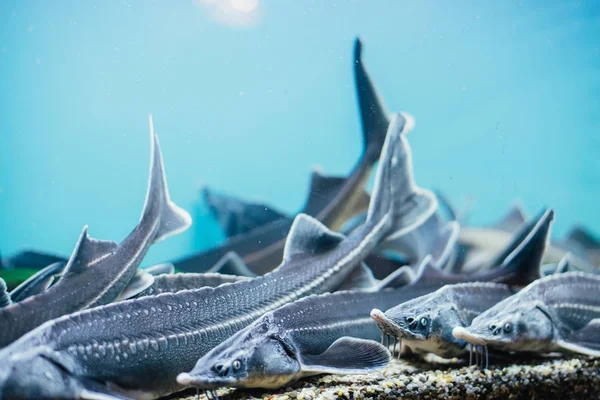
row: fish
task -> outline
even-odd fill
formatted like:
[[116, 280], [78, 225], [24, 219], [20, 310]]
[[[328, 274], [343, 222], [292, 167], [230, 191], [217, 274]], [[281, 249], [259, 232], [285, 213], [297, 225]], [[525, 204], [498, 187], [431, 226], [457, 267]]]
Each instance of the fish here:
[[[423, 261], [414, 280], [405, 286], [405, 290], [413, 287], [426, 288], [420, 296], [424, 296], [395, 306], [383, 312], [379, 309], [372, 310], [371, 315], [384, 335], [388, 335], [404, 342], [404, 338], [408, 337], [408, 346], [420, 352], [432, 352], [443, 357], [452, 357], [461, 354], [460, 347], [465, 343], [448, 340], [453, 327], [447, 325], [457, 321], [458, 316], [450, 319], [451, 304], [446, 301], [447, 294], [442, 288], [447, 285], [466, 285], [457, 287], [462, 291], [469, 291], [467, 283], [482, 282], [482, 289], [474, 283], [472, 287], [479, 295], [486, 294], [479, 304], [468, 307], [470, 311], [482, 310], [478, 307], [498, 298], [506, 289], [525, 286], [541, 277], [541, 262], [550, 233], [550, 228], [554, 214], [552, 210], [545, 210], [532, 220], [504, 251], [500, 252], [496, 268], [485, 269], [469, 274], [454, 274], [447, 271], [438, 269], [430, 256]], [[478, 297], [464, 299], [465, 304], [473, 301], [478, 302]], [[438, 303], [438, 295], [442, 297], [439, 309], [435, 307]], [[425, 323], [419, 326], [421, 317], [426, 318]], [[474, 315], [464, 314], [472, 319]], [[454, 308], [461, 309], [462, 304]], [[394, 280], [393, 275], [387, 280]], [[387, 284], [385, 279], [381, 284]], [[433, 293], [439, 289], [439, 294]]]
[[505, 284], [490, 282], [467, 282], [444, 286], [433, 293], [412, 299], [387, 310], [384, 314], [378, 316], [384, 321], [386, 331], [395, 333], [395, 338], [400, 341], [414, 353], [423, 355], [432, 353], [444, 358], [463, 357], [467, 351], [467, 342], [452, 335], [453, 328], [459, 326], [468, 326], [475, 317], [494, 305], [515, 293], [514, 289]]
[[0, 308], [2, 308], [12, 304], [12, 300], [8, 291], [6, 283], [4, 279], [0, 278]]
[[[237, 198], [231, 198], [226, 195], [219, 195], [222, 201], [212, 200], [213, 206], [213, 212], [216, 218], [220, 221], [230, 221], [243, 220], [246, 225], [251, 220], [256, 222], [255, 228], [264, 225], [263, 222], [254, 216], [245, 216], [246, 212], [252, 213], [251, 209], [255, 206], [267, 208], [270, 206], [263, 204], [249, 203]], [[400, 262], [397, 257], [390, 257], [389, 255], [373, 252], [366, 257], [365, 261], [375, 278], [382, 279], [400, 267], [407, 264], [404, 262]], [[321, 176], [316, 170], [313, 174], [313, 181], [312, 188], [320, 188], [317, 190], [311, 190], [311, 198], [307, 202], [304, 213], [311, 215], [311, 212], [306, 212], [313, 208], [318, 209], [316, 205], [311, 206], [310, 204], [316, 202], [311, 199], [316, 197], [322, 201], [327, 200], [328, 196], [322, 196], [323, 190], [329, 192], [336, 191], [329, 189], [319, 189], [323, 186], [329, 184], [325, 182], [335, 179], [330, 177], [316, 179], [315, 176]], [[359, 218], [354, 218], [342, 226], [340, 232], [346, 235], [363, 223], [366, 218], [366, 214], [361, 213]], [[221, 224], [222, 229], [227, 233], [232, 233], [231, 226], [239, 226], [244, 222], [227, 222]], [[232, 272], [236, 275], [245, 275], [249, 276], [254, 275], [250, 269], [246, 267], [245, 272], [239, 271]], [[368, 206], [371, 197], [365, 192], [363, 197], [365, 202]], [[230, 202], [237, 203], [235, 211], [226, 205]], [[362, 201], [356, 212], [362, 210]], [[241, 259], [239, 265], [245, 265]], [[341, 181], [345, 178], [334, 178]], [[248, 207], [248, 211], [246, 211], [246, 204]], [[222, 208], [218, 205], [222, 203]], [[265, 225], [269, 221], [264, 221]]]
[[[315, 171], [312, 176], [309, 200], [303, 210], [334, 230], [338, 230], [348, 218], [346, 210], [355, 210], [364, 200], [364, 188], [375, 164], [379, 159], [389, 123], [388, 113], [370, 78], [362, 60], [362, 43], [360, 39], [355, 39], [353, 64], [363, 135], [363, 151], [358, 161], [346, 179], [326, 177]], [[172, 261], [178, 270], [186, 272], [204, 272], [213, 265], [227, 253], [233, 251], [241, 256], [247, 266], [255, 273], [260, 275], [270, 271], [281, 263], [286, 237], [290, 231], [293, 219], [281, 219], [260, 226], [246, 233], [232, 237], [221, 246]]]
[[459, 326], [453, 329], [453, 336], [476, 346], [489, 347], [501, 351], [546, 353], [557, 352], [582, 354], [596, 357], [600, 356], [600, 299], [597, 292], [600, 287], [600, 275], [582, 272], [567, 272], [559, 274], [553, 274], [535, 281], [517, 293], [500, 302], [474, 318], [470, 326], [464, 327]]
[[[284, 252], [284, 261], [272, 272], [246, 281], [134, 299], [81, 311], [55, 319], [30, 332], [8, 347], [0, 351], [0, 391], [4, 397], [18, 397], [25, 393], [40, 398], [77, 397], [94, 393], [100, 396], [109, 392], [85, 384], [90, 380], [108, 385], [136, 398], [155, 398], [186, 388], [175, 380], [178, 374], [192, 369], [196, 361], [211, 349], [267, 312], [303, 297], [336, 290], [377, 244], [391, 231], [416, 229], [435, 211], [435, 197], [415, 184], [410, 167], [410, 149], [404, 136], [412, 126], [410, 117], [398, 113], [392, 118], [376, 176], [374, 192], [367, 223], [347, 237], [330, 230], [314, 218], [301, 214], [295, 218]], [[17, 374], [26, 372], [22, 364], [35, 365], [38, 375], [22, 377]], [[60, 376], [61, 382], [48, 382], [47, 376]]]
[[289, 219], [290, 217], [268, 205], [259, 203], [249, 202], [227, 195], [218, 193], [208, 187], [203, 187], [202, 192], [204, 200], [213, 216], [217, 219], [224, 232], [226, 237], [232, 237], [249, 232], [256, 228], [281, 219]]
[[68, 257], [63, 255], [34, 249], [27, 249], [18, 252], [15, 254], [2, 260], [3, 268], [9, 269], [10, 268], [23, 268], [39, 270], [46, 267], [51, 264], [58, 262], [62, 262], [66, 263], [68, 261]]
[[587, 260], [596, 267], [600, 266], [600, 240], [592, 233], [589, 230], [582, 226], [577, 225], [570, 230], [563, 242], [563, 247]]
[[147, 296], [154, 296], [163, 293], [174, 293], [182, 290], [197, 289], [204, 287], [215, 287], [225, 283], [231, 283], [251, 279], [248, 277], [209, 272], [205, 273], [190, 273], [168, 274], [163, 274], [155, 276], [152, 284], [146, 289], [133, 296], [127, 298], [139, 298]]
[[54, 281], [57, 275], [61, 274], [67, 264], [60, 261], [52, 264], [42, 269], [33, 275], [10, 292], [11, 298], [13, 302], [20, 302], [27, 298], [41, 293], [49, 287]]
[[377, 342], [381, 335], [375, 323], [368, 315], [373, 307], [389, 307], [409, 298], [411, 292], [398, 288], [374, 292], [346, 291], [311, 296], [291, 303], [265, 314], [251, 325], [238, 332], [200, 358], [192, 370], [178, 375], [177, 380], [183, 385], [206, 389], [221, 387], [256, 388], [280, 388], [300, 379], [317, 374], [364, 374], [384, 368], [390, 360], [390, 350]]
[[140, 221], [133, 231], [118, 246], [115, 242], [94, 239], [89, 236], [85, 225], [60, 280], [46, 290], [21, 302], [0, 309], [0, 320], [2, 324], [0, 331], [0, 348], [8, 345], [30, 330], [51, 319], [83, 309], [109, 303], [119, 295], [136, 272], [140, 263], [151, 245], [187, 229], [192, 224], [190, 215], [171, 201], [169, 196], [158, 138], [154, 131], [151, 116], [150, 119], [151, 161], [146, 198]]

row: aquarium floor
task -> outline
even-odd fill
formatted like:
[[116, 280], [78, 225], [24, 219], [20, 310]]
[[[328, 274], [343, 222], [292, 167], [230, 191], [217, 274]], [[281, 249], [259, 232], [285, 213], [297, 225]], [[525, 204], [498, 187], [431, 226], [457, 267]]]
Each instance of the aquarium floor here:
[[[469, 367], [452, 364], [445, 365], [396, 361], [391, 364], [384, 373], [375, 373], [366, 375], [326, 376], [314, 377], [279, 390], [244, 390], [224, 389], [218, 391], [219, 399], [305, 400], [310, 399], [395, 399], [399, 398], [416, 399], [600, 399], [600, 360], [581, 358], [570, 359], [544, 359], [518, 364], [507, 364], [495, 366], [483, 370], [474, 366]], [[186, 395], [173, 398], [193, 400], [197, 398], [196, 394], [188, 391]], [[203, 400], [208, 398], [201, 393], [199, 398]]]

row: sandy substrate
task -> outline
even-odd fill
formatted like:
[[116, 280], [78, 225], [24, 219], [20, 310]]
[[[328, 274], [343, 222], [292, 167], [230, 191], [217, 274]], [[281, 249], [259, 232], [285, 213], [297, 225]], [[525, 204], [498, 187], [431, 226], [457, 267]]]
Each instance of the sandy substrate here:
[[[327, 376], [314, 377], [277, 391], [218, 389], [219, 399], [260, 399], [264, 400], [315, 399], [394, 399], [398, 398], [417, 399], [584, 399], [588, 400], [600, 398], [600, 360], [581, 358], [571, 359], [544, 359], [522, 364], [506, 364], [484, 369], [455, 365], [451, 367], [424, 363], [411, 363], [404, 361], [394, 361], [388, 368], [386, 372], [366, 375]], [[189, 393], [185, 396], [176, 398], [193, 400], [197, 398], [196, 394]], [[203, 400], [208, 398], [203, 394], [198, 397]]]

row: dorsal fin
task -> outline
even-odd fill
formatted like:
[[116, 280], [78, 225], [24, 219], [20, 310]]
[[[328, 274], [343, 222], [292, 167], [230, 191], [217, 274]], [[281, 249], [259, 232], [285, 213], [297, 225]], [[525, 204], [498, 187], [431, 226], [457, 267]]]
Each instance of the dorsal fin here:
[[324, 176], [316, 168], [312, 171], [308, 197], [302, 210], [303, 213], [313, 216], [315, 216], [322, 211], [325, 207], [340, 191], [346, 182], [346, 178], [335, 176]]
[[507, 232], [514, 232], [523, 226], [526, 222], [526, 217], [521, 207], [518, 203], [515, 203], [504, 216], [501, 220], [494, 224], [492, 227], [499, 230]]
[[91, 238], [87, 232], [88, 228], [86, 224], [84, 227], [73, 252], [64, 270], [64, 276], [78, 273], [86, 268], [98, 263], [113, 253], [118, 246], [116, 242], [95, 239]]
[[299, 214], [294, 220], [285, 244], [283, 260], [288, 260], [294, 257], [321, 253], [334, 247], [344, 239], [343, 235], [330, 230], [317, 220], [305, 214]]
[[257, 275], [252, 271], [250, 270], [242, 259], [236, 252], [230, 251], [223, 256], [215, 265], [206, 272], [225, 274], [232, 275], [250, 277], [254, 277]]
[[410, 266], [403, 266], [392, 273], [380, 282], [378, 286], [378, 290], [390, 288], [397, 288], [402, 287], [410, 283], [414, 280], [416, 276], [413, 270]]
[[586, 250], [600, 250], [600, 241], [588, 230], [581, 226], [576, 226], [568, 233], [566, 241], [568, 243], [575, 243], [581, 247]]
[[[158, 137], [154, 131], [152, 116], [150, 114], [149, 119], [151, 142], [151, 149], [150, 172], [145, 203], [140, 220], [141, 221], [145, 218], [159, 218], [159, 224], [154, 236], [153, 243], [159, 242], [170, 236], [180, 233], [186, 230], [191, 226], [192, 222], [191, 216], [183, 209], [171, 201], [168, 189], [163, 160]], [[156, 209], [156, 203], [160, 204], [160, 209]]]
[[569, 271], [570, 269], [570, 260], [571, 254], [567, 252], [560, 260], [556, 266], [554, 273], [564, 273]]
[[419, 266], [415, 277], [413, 282], [418, 282], [421, 284], [425, 282], [434, 282], [439, 281], [444, 278], [445, 274], [435, 267], [435, 264], [432, 255], [427, 255], [423, 260]]
[[[496, 257], [496, 261], [500, 267], [505, 270], [514, 270], [513, 279], [509, 279], [503, 282], [510, 285], [525, 286], [537, 279], [541, 277], [542, 271], [541, 265], [543, 256], [549, 239], [552, 222], [554, 218], [554, 213], [552, 209], [547, 209], [540, 213], [539, 217], [535, 218], [532, 222], [515, 234], [514, 240], [509, 243], [505, 251], [500, 253], [500, 257]], [[506, 253], [506, 257], [501, 257]]]

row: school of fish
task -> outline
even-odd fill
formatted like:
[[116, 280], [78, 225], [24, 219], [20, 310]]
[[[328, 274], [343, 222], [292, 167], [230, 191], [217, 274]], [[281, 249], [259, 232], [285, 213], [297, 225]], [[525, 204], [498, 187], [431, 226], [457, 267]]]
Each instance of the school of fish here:
[[[159, 141], [150, 116], [150, 166], [146, 197], [138, 224], [120, 243], [92, 238], [84, 226], [69, 257], [29, 250], [0, 261], [2, 270], [30, 267], [40, 270], [12, 290], [0, 277], [0, 399], [154, 399], [193, 387], [212, 395], [219, 387], [280, 388], [305, 377], [320, 374], [363, 374], [384, 369], [393, 357], [435, 355], [489, 368], [517, 353], [571, 353], [600, 357], [600, 274], [600, 243], [584, 228], [576, 226], [564, 240], [550, 240], [554, 211], [546, 208], [530, 219], [515, 204], [498, 223], [488, 226], [469, 226], [443, 195], [421, 187], [415, 182], [409, 136], [416, 123], [408, 112], [388, 113], [362, 61], [362, 41], [355, 39], [353, 65], [363, 139], [363, 152], [348, 176], [326, 176], [314, 170], [304, 208], [294, 217], [265, 205], [231, 197], [209, 188], [203, 188], [203, 199], [229, 239], [212, 249], [146, 268], [139, 267], [151, 245], [187, 230], [193, 221], [188, 213], [171, 201]], [[376, 163], [374, 185], [370, 195], [365, 189]]]

